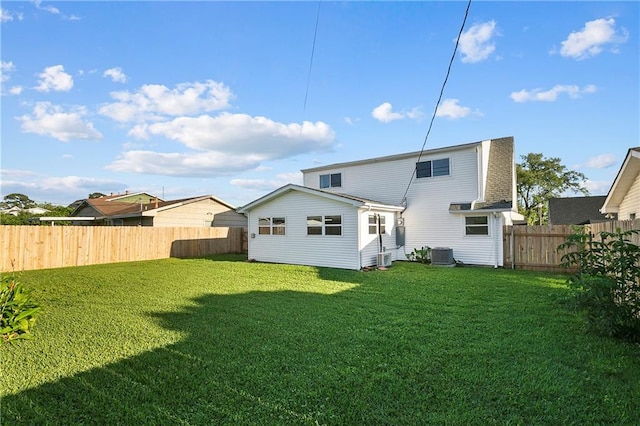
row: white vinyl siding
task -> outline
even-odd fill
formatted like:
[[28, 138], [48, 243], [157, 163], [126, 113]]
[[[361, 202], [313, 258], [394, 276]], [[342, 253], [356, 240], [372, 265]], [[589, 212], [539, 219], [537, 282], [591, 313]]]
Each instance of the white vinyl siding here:
[[[358, 210], [353, 205], [298, 191], [291, 191], [256, 207], [249, 211], [248, 235], [249, 233], [248, 258], [263, 262], [282, 263], [354, 269], [360, 269], [358, 246]], [[340, 235], [308, 235], [308, 220], [310, 216], [323, 217], [340, 217]], [[281, 217], [286, 216], [286, 235], [276, 238], [269, 235], [258, 235], [258, 219], [268, 217]], [[328, 224], [323, 222], [323, 226], [338, 227], [335, 221]]]
[[618, 212], [618, 220], [628, 220], [631, 218], [631, 214], [635, 213], [637, 219], [640, 215], [640, 174], [635, 178], [634, 182], [629, 189], [620, 204]]
[[[211, 199], [206, 199], [199, 201], [158, 211], [153, 218], [153, 226], [160, 227], [168, 227], [181, 226], [194, 227], [227, 226], [246, 226], [246, 218], [239, 214]], [[222, 213], [228, 218], [226, 222], [218, 223], [218, 219]]]

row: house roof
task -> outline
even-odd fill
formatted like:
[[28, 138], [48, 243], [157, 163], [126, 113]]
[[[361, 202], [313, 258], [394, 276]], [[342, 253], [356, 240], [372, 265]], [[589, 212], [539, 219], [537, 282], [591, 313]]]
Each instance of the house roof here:
[[322, 197], [328, 199], [353, 205], [355, 207], [369, 207], [381, 210], [402, 211], [405, 207], [385, 204], [377, 201], [351, 195], [340, 193], [335, 193], [293, 184], [289, 184], [275, 190], [268, 194], [244, 206], [237, 209], [238, 213], [245, 213], [253, 209], [258, 206], [277, 198], [289, 192], [296, 191]]
[[[347, 162], [337, 163], [300, 170], [303, 173], [312, 172], [351, 166], [368, 164], [382, 162], [400, 160], [413, 157], [432, 155], [442, 153], [458, 150], [472, 148], [482, 144], [483, 141], [462, 144], [420, 151], [378, 157]], [[507, 139], [513, 140], [512, 137], [493, 139], [494, 141], [498, 140]]]
[[99, 213], [98, 218], [118, 218], [142, 216], [154, 216], [159, 212], [169, 209], [208, 199], [211, 199], [218, 203], [227, 207], [233, 211], [235, 207], [224, 201], [212, 195], [205, 195], [196, 197], [165, 201], [158, 200], [158, 202], [152, 201], [148, 203], [135, 203], [114, 201], [105, 197], [96, 198], [83, 200], [82, 204], [73, 212], [71, 216], [78, 217], [73, 215], [83, 206], [86, 205], [93, 207]]
[[640, 172], [640, 147], [634, 147], [629, 149], [621, 167], [606, 197], [601, 209], [601, 213], [617, 213], [619, 207], [625, 196], [631, 187]]
[[549, 223], [553, 225], [580, 225], [592, 223], [601, 222], [608, 220], [600, 210], [607, 196], [589, 196], [587, 197], [573, 197], [553, 198], [549, 199]]

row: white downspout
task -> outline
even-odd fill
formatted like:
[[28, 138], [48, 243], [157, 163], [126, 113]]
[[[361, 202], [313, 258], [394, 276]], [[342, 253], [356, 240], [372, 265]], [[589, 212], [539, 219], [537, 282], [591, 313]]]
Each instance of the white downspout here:
[[494, 246], [494, 268], [499, 268], [499, 241], [498, 241], [500, 234], [499, 229], [500, 221], [499, 217], [500, 217], [499, 213], [495, 212], [492, 214], [493, 218], [494, 236], [493, 240]]

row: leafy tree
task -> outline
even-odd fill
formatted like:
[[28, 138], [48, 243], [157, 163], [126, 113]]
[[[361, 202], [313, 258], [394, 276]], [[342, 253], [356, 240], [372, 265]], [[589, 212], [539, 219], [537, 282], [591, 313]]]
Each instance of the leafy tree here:
[[38, 217], [31, 214], [24, 212], [20, 212], [15, 216], [11, 214], [4, 213], [0, 213], [0, 225], [27, 225], [31, 224], [30, 219], [36, 217]]
[[91, 199], [98, 198], [106, 196], [105, 194], [99, 192], [96, 192], [89, 194], [88, 198]]
[[519, 212], [525, 216], [529, 224], [547, 223], [548, 199], [560, 196], [568, 191], [590, 195], [585, 186], [586, 176], [579, 172], [567, 169], [561, 162], [560, 158], [546, 158], [540, 153], [531, 153], [521, 156], [523, 162], [516, 164], [518, 202]]
[[18, 193], [12, 193], [5, 196], [3, 204], [6, 208], [18, 207], [22, 209], [26, 209], [31, 208], [36, 206], [36, 202], [32, 200], [26, 195]]

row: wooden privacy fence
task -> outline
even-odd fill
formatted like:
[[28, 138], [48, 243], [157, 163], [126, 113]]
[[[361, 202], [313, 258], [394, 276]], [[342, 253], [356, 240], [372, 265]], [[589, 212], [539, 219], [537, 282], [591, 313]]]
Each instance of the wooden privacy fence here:
[[0, 272], [53, 268], [119, 262], [124, 262], [157, 259], [173, 257], [200, 257], [214, 254], [246, 252], [246, 228], [188, 227], [127, 227], [89, 226], [0, 226], [0, 243], [2, 247], [2, 257], [0, 261]]
[[[566, 241], [567, 237], [575, 232], [573, 225], [546, 225], [530, 226], [517, 225], [504, 227], [503, 240], [504, 268], [510, 268], [567, 273], [573, 271], [560, 266], [562, 256], [567, 253], [567, 250], [557, 251], [558, 246]], [[584, 225], [586, 231], [597, 236], [601, 231], [614, 232], [619, 228], [622, 232], [634, 229], [640, 229], [640, 219], [635, 220], [613, 221]], [[640, 245], [640, 235], [635, 234], [629, 238], [635, 244]]]

